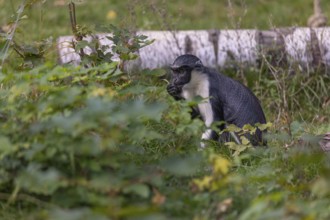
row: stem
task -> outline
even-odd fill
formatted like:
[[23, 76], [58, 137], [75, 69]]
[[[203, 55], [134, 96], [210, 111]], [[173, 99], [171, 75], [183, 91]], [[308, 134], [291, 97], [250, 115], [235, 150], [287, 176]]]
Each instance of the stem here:
[[77, 27], [76, 14], [75, 5], [72, 1], [70, 4], [69, 2], [69, 9], [71, 25], [73, 33], [77, 41], [81, 41], [83, 37], [79, 34], [78, 35]]
[[314, 13], [317, 14], [322, 14], [322, 12], [320, 4], [320, 0], [314, 0]]
[[75, 8], [74, 10], [74, 4], [72, 1], [71, 4], [70, 2], [68, 6], [69, 8], [69, 12], [71, 25], [73, 34], [76, 35], [76, 19], [74, 17], [75, 13], [74, 12]]
[[[83, 37], [82, 35], [78, 33], [77, 29], [77, 25], [75, 9], [75, 4], [71, 1], [68, 6], [69, 6], [69, 8], [70, 20], [73, 34], [76, 40], [76, 41], [80, 41], [84, 38]], [[84, 56], [84, 52], [82, 48], [80, 50], [80, 57], [82, 57]], [[74, 49], [76, 46], [76, 45], [74, 41], [73, 42]]]
[[3, 55], [3, 57], [1, 63], [0, 70], [1, 70], [3, 66], [6, 59], [7, 54], [10, 46], [13, 40], [14, 36], [15, 33], [18, 25], [19, 20], [25, 8], [26, 4], [25, 5], [26, 1], [27, 0], [23, 0], [17, 13], [17, 16], [13, 27], [11, 33], [10, 33], [3, 49], [1, 52]]

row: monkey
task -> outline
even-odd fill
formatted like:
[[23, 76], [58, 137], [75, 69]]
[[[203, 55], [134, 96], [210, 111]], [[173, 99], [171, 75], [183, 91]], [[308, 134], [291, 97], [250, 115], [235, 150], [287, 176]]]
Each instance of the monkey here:
[[[258, 123], [262, 124], [266, 123], [266, 119], [258, 98], [252, 92], [249, 88], [237, 81], [225, 75], [203, 65], [202, 61], [197, 56], [186, 54], [177, 57], [170, 67], [171, 73], [171, 77], [166, 91], [176, 100], [191, 100], [198, 96], [202, 97], [206, 101], [199, 103], [196, 107], [192, 109], [192, 116], [198, 115], [203, 121], [207, 128], [202, 135], [201, 140], [219, 140], [223, 142], [231, 141], [231, 134], [238, 143], [239, 141], [237, 137], [234, 133], [223, 132], [221, 136], [215, 131], [210, 128], [211, 124], [215, 122], [225, 122], [217, 127], [221, 130], [225, 129], [227, 124], [233, 124], [241, 128], [246, 124], [254, 125]], [[256, 146], [263, 145], [266, 143], [263, 139], [261, 130], [257, 129], [254, 135], [246, 135], [252, 145]], [[201, 147], [206, 146], [202, 141]]]

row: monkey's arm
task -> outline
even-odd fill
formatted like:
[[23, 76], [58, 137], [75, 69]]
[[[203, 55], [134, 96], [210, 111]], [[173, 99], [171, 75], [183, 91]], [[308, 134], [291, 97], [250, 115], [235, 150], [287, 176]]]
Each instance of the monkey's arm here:
[[[207, 128], [206, 129], [202, 135], [202, 140], [218, 140], [218, 136], [219, 137], [217, 132], [211, 129], [211, 126], [213, 122], [218, 121], [222, 121], [223, 119], [221, 106], [216, 105], [214, 97], [212, 97], [206, 102], [202, 103], [198, 105], [198, 108], [205, 124]], [[203, 143], [201, 143], [201, 147], [203, 147], [206, 145]]]
[[201, 119], [201, 116], [199, 111], [198, 108], [194, 107], [191, 107], [191, 117], [192, 119], [199, 118]]

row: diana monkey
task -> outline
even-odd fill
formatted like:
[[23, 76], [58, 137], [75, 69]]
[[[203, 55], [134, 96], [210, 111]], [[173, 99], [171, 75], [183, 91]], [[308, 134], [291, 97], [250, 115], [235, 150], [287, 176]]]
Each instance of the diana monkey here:
[[[197, 107], [193, 109], [193, 114], [201, 117], [207, 128], [202, 135], [202, 140], [214, 140], [229, 141], [232, 134], [237, 143], [239, 140], [235, 134], [226, 132], [220, 136], [214, 131], [210, 127], [213, 122], [218, 122], [222, 121], [226, 123], [219, 126], [220, 130], [224, 129], [227, 124], [233, 124], [241, 128], [246, 124], [254, 125], [257, 123], [266, 124], [265, 116], [258, 99], [249, 89], [242, 84], [224, 75], [204, 66], [200, 59], [193, 55], [186, 55], [177, 57], [171, 67], [171, 78], [170, 83], [167, 87], [167, 92], [177, 100], [182, 99], [191, 100], [198, 95], [207, 101], [199, 103]], [[253, 145], [264, 145], [261, 131], [257, 129], [254, 135], [248, 135], [247, 137]], [[204, 148], [204, 142], [200, 145]]]

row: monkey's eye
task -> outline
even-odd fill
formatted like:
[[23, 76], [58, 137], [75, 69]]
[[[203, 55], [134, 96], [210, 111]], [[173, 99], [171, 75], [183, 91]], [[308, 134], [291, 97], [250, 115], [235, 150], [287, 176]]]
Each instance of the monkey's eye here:
[[178, 74], [183, 74], [187, 71], [183, 68], [180, 68], [178, 71]]
[[179, 68], [178, 71], [179, 74], [184, 74], [189, 71], [189, 67], [185, 66], [183, 66]]
[[185, 74], [188, 70], [189, 72], [189, 67], [187, 66], [182, 66], [178, 68], [173, 69], [175, 68], [172, 69], [172, 70], [174, 74]]
[[184, 72], [185, 71], [180, 68], [176, 69], [171, 71], [175, 74], [183, 74]]

